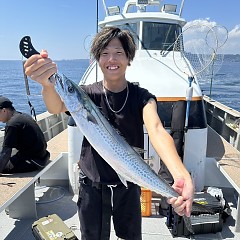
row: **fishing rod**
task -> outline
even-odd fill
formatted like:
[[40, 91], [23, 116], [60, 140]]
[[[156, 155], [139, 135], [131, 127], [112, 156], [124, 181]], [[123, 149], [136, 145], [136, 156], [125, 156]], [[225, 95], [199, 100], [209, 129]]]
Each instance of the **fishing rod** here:
[[[188, 86], [186, 90], [186, 109], [184, 130], [185, 134], [187, 132], [189, 127], [190, 105], [192, 100], [193, 94], [193, 83], [197, 82], [196, 77], [203, 73], [212, 63], [216, 57], [217, 39], [216, 35], [213, 28], [206, 25], [200, 24], [196, 24], [188, 27], [178, 36], [174, 44], [173, 51], [173, 58], [175, 66], [183, 73], [187, 76]], [[198, 39], [195, 41], [186, 41], [184, 45], [183, 44], [184, 37], [191, 36], [192, 33], [197, 31], [199, 32]]]
[[[96, 0], [96, 33], [98, 33], [98, 29], [99, 15], [99, 2], [100, 1]], [[98, 65], [96, 60], [96, 83], [98, 79]]]
[[196, 90], [197, 99], [202, 100], [202, 93], [198, 91], [200, 90], [198, 82], [200, 78], [205, 77], [209, 69], [214, 66], [213, 62], [217, 59], [217, 51], [220, 45], [218, 41], [218, 37], [219, 37], [216, 33], [217, 29], [211, 26], [205, 24], [197, 23], [189, 24], [176, 39], [173, 49], [173, 60], [175, 65], [180, 72], [183, 73], [182, 77], [186, 82], [187, 85], [186, 90], [183, 113], [185, 117], [181, 126], [180, 132], [181, 138], [181, 146], [180, 146], [183, 151], [183, 155], [182, 160], [184, 164], [187, 168], [190, 173], [196, 188], [201, 187], [200, 174], [204, 164], [202, 161], [195, 162], [188, 157], [189, 153], [189, 149], [185, 147], [189, 144], [188, 143], [191, 135], [188, 131], [191, 124], [191, 109], [194, 115], [194, 108], [190, 109], [193, 102], [193, 96]]

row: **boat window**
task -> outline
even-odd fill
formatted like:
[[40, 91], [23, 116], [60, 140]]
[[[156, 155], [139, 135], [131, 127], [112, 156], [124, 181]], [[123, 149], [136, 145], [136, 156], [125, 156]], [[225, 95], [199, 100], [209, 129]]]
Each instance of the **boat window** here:
[[181, 28], [179, 25], [175, 24], [164, 23], [150, 22], [143, 22], [143, 36], [142, 40], [143, 48], [150, 50], [157, 50], [172, 51], [173, 49], [174, 44], [178, 37], [181, 32]]
[[130, 31], [134, 38], [135, 43], [138, 50], [139, 43], [138, 28], [138, 24], [136, 23], [127, 23], [122, 25], [116, 26], [123, 30], [127, 30]]

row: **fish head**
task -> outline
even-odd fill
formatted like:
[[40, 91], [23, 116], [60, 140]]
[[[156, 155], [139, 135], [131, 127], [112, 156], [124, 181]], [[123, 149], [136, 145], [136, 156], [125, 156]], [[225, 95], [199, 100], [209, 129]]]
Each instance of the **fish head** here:
[[64, 102], [64, 103], [66, 107], [70, 113], [78, 112], [88, 108], [88, 105], [86, 100], [87, 96], [83, 89], [74, 82], [73, 81], [69, 79], [64, 75], [57, 74], [56, 76], [55, 74], [55, 86], [58, 93]]

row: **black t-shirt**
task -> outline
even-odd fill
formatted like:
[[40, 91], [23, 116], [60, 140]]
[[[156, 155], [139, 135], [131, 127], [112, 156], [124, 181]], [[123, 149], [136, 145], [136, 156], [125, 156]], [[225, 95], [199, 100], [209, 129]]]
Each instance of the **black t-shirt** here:
[[37, 158], [43, 158], [46, 154], [47, 143], [45, 141], [43, 133], [38, 125], [32, 118], [32, 117], [25, 113], [15, 112], [11, 119], [6, 123], [5, 130], [5, 134], [4, 139], [3, 146], [10, 148], [16, 148], [21, 156], [31, 157], [32, 159]]
[[[126, 104], [120, 113], [115, 113], [110, 110], [107, 104], [103, 89], [102, 81], [87, 85], [81, 86], [108, 120], [112, 126], [116, 128], [120, 133], [132, 147], [144, 148], [144, 140], [143, 125], [142, 110], [150, 98], [156, 99], [155, 96], [150, 93], [145, 89], [139, 87], [138, 85], [128, 82], [129, 94]], [[116, 184], [121, 182], [116, 173], [108, 163], [102, 159], [99, 155], [89, 143], [85, 137], [83, 140], [80, 161], [80, 167], [83, 173], [94, 182], [100, 182], [104, 184]], [[125, 101], [127, 93], [127, 88], [117, 94], [110, 91], [106, 90], [108, 101], [113, 110], [117, 111], [122, 107]]]

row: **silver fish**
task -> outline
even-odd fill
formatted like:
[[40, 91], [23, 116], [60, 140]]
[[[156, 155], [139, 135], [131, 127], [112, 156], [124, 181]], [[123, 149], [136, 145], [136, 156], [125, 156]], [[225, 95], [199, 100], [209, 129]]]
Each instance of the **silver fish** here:
[[[132, 182], [140, 186], [155, 192], [166, 197], [178, 197], [179, 195], [163, 178], [155, 173], [151, 168], [142, 158], [138, 152], [134, 150], [118, 132], [112, 127], [108, 121], [102, 114], [98, 108], [80, 86], [79, 86], [64, 75], [54, 74], [56, 89], [64, 102], [65, 106], [71, 114], [81, 132], [104, 160], [116, 171], [123, 184], [127, 187], [127, 181]], [[184, 220], [187, 228], [191, 233], [194, 233], [190, 219], [184, 216]], [[197, 207], [206, 213], [212, 212], [201, 205], [197, 203]], [[194, 205], [196, 209], [196, 204], [194, 204]]]
[[81, 132], [104, 160], [116, 171], [123, 184], [127, 187], [127, 181], [129, 181], [167, 197], [179, 197], [178, 193], [171, 187], [158, 175], [152, 170], [150, 166], [146, 163], [135, 149], [130, 146], [122, 136], [112, 127], [108, 121], [102, 114], [98, 108], [84, 91], [76, 84], [63, 75], [56, 80], [56, 89], [64, 102], [66, 107], [71, 114]]

